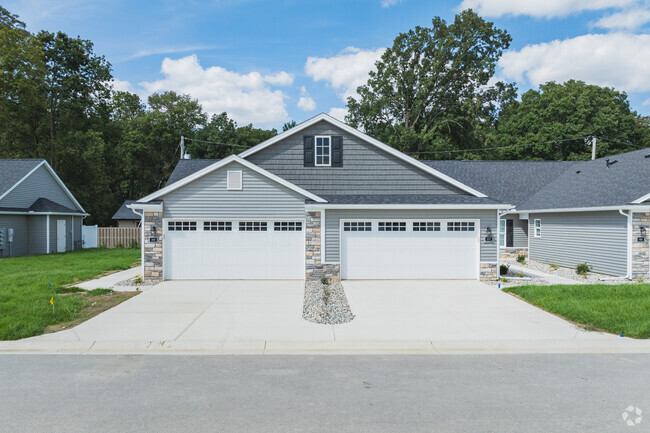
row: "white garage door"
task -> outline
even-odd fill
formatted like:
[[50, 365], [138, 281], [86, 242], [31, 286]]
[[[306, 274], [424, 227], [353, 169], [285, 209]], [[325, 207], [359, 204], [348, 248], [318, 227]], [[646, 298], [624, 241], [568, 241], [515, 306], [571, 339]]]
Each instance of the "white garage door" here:
[[305, 259], [303, 221], [272, 221], [268, 220], [250, 221], [231, 220], [227, 221], [176, 221], [166, 221], [166, 234], [164, 244], [164, 273], [166, 279], [303, 279]]
[[465, 220], [357, 220], [341, 222], [341, 276], [345, 279], [474, 279], [479, 277], [479, 237], [480, 225], [479, 221]]

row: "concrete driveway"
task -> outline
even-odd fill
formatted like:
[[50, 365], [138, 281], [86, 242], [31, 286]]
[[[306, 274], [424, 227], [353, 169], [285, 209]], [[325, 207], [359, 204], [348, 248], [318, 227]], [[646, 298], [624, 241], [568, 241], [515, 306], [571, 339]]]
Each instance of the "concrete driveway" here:
[[494, 286], [472, 281], [343, 281], [355, 319], [347, 324], [331, 326], [311, 323], [302, 319], [303, 281], [168, 281], [146, 289], [143, 293], [69, 330], [13, 342], [0, 342], [0, 351], [35, 351], [93, 353], [154, 353], [158, 352], [205, 353], [460, 353], [625, 352], [650, 352], [650, 341], [636, 341], [611, 335], [585, 331], [567, 322], [502, 292]]

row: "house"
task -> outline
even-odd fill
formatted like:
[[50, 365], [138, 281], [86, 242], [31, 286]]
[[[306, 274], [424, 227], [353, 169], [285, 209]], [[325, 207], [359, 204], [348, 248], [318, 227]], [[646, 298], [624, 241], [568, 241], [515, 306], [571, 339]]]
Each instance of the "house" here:
[[[632, 203], [638, 191], [650, 192], [646, 177], [626, 195], [610, 190], [604, 196], [619, 197], [616, 203], [582, 202], [576, 207], [574, 179], [568, 174], [581, 170], [589, 196], [599, 193], [590, 170], [599, 171], [605, 161], [584, 162], [456, 161], [418, 161], [323, 113], [241, 153], [219, 160], [180, 160], [165, 187], [127, 206], [143, 217], [143, 273], [145, 280], [182, 279], [317, 279], [324, 277], [351, 279], [496, 279], [502, 254], [526, 251], [533, 259], [571, 266], [587, 260], [598, 271], [616, 275], [624, 269], [608, 265], [611, 244], [612, 235], [628, 249], [623, 265], [628, 271], [634, 261], [637, 271], [622, 274], [648, 275], [647, 241], [638, 241], [642, 223], [646, 225], [650, 204]], [[611, 182], [614, 171], [626, 165], [623, 154], [618, 165], [608, 164], [602, 181]], [[622, 168], [615, 183], [623, 187], [631, 182]], [[606, 221], [617, 213], [620, 217], [611, 232]], [[639, 171], [645, 168], [633, 157]], [[582, 206], [583, 214], [573, 208]]]
[[126, 206], [136, 202], [136, 200], [126, 200], [121, 206], [118, 210], [113, 216], [112, 219], [117, 223], [117, 227], [140, 227], [141, 221], [141, 215], [137, 214], [131, 209]]
[[80, 248], [82, 236], [81, 229], [83, 219], [88, 215], [48, 163], [42, 159], [0, 159], [0, 258], [71, 251]]

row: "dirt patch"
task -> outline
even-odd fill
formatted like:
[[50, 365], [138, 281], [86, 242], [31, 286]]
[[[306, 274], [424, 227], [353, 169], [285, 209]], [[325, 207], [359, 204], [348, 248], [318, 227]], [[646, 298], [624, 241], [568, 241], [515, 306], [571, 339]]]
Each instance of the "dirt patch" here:
[[140, 291], [124, 291], [122, 292], [115, 292], [94, 296], [87, 293], [71, 293], [65, 295], [74, 296], [78, 296], [83, 299], [84, 305], [77, 318], [72, 321], [49, 326], [45, 328], [44, 333], [51, 333], [68, 329], [78, 325], [95, 316], [141, 293]]

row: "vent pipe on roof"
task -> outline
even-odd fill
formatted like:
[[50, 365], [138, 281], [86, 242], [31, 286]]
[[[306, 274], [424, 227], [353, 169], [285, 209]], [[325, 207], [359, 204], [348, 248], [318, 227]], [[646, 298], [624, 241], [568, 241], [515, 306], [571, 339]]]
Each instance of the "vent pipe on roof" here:
[[595, 136], [592, 136], [591, 142], [592, 146], [592, 160], [595, 160], [596, 158], [596, 152], [597, 140]]
[[185, 147], [184, 136], [181, 136], [180, 145], [179, 143], [180, 149], [180, 159], [185, 159]]

